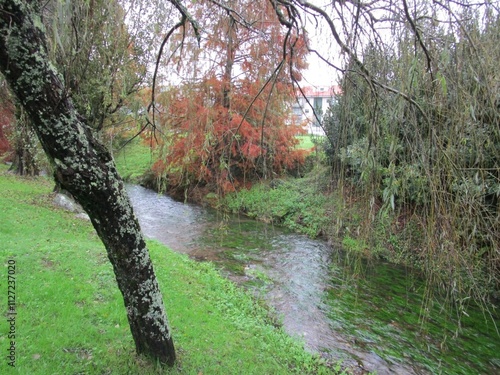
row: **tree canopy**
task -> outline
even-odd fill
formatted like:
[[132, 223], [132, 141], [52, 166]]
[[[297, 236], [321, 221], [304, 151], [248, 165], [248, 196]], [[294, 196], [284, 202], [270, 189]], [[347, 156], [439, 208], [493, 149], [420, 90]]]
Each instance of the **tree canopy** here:
[[176, 73], [181, 81], [169, 86], [157, 87], [161, 92], [155, 97], [158, 120], [156, 128], [160, 133], [161, 158], [155, 165], [156, 173], [166, 178], [167, 183], [175, 188], [184, 188], [194, 184], [213, 185], [210, 189], [225, 192], [249, 185], [255, 178], [269, 176], [287, 169], [295, 169], [303, 160], [303, 152], [295, 149], [297, 135], [303, 133], [303, 128], [293, 122], [290, 111], [295, 98], [295, 89], [290, 74], [298, 81], [301, 70], [305, 68], [305, 35], [284, 32], [275, 16], [273, 7], [266, 1], [235, 2], [228, 8], [209, 1], [193, 4], [190, 10], [197, 21], [200, 32], [199, 44], [192, 28], [175, 34], [170, 45], [170, 63], [175, 65]]

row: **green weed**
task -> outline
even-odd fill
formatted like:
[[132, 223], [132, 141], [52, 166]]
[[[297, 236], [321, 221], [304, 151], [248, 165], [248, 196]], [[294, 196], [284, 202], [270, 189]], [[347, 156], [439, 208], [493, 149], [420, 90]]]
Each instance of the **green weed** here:
[[227, 195], [222, 202], [222, 206], [234, 213], [244, 213], [250, 217], [284, 226], [297, 232], [306, 234], [312, 237], [316, 237], [323, 234], [327, 226], [328, 219], [326, 214], [329, 206], [328, 198], [322, 194], [318, 194], [318, 187], [316, 182], [310, 177], [297, 179], [283, 180], [275, 180], [270, 183], [263, 183], [255, 185], [250, 189]]

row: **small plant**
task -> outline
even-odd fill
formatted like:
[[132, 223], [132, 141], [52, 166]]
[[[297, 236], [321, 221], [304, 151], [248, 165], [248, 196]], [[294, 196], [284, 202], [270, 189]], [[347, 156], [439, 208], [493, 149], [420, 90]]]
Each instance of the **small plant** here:
[[262, 183], [238, 192], [229, 194], [224, 199], [222, 205], [234, 213], [244, 213], [250, 217], [269, 222], [282, 225], [297, 232], [306, 234], [311, 237], [316, 237], [324, 234], [328, 225], [328, 218], [326, 213], [329, 206], [328, 198], [322, 194], [318, 194], [317, 186], [321, 184], [314, 180], [318, 177], [314, 174], [301, 178], [286, 180], [282, 179], [277, 183]]

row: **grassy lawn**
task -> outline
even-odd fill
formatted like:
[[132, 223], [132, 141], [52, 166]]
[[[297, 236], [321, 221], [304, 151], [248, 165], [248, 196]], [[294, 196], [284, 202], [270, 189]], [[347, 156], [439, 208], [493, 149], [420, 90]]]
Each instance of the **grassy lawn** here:
[[[137, 138], [121, 149], [115, 151], [114, 154], [115, 163], [121, 176], [126, 180], [132, 182], [137, 182], [144, 173], [149, 170], [154, 163], [155, 159], [155, 155], [147, 145], [143, 143], [143, 141]], [[300, 141], [296, 148], [308, 150], [316, 146], [313, 142], [313, 136], [309, 135], [305, 135], [297, 137]]]
[[124, 147], [114, 152], [114, 158], [118, 171], [125, 180], [133, 182], [140, 178], [144, 172], [150, 169], [155, 161], [154, 151], [152, 151], [141, 139], [136, 138]]
[[313, 142], [313, 136], [312, 136], [309, 134], [305, 135], [298, 136], [295, 138], [298, 138], [300, 142], [297, 146], [297, 148], [302, 149], [310, 149], [316, 146], [315, 145]]
[[[0, 374], [250, 374], [333, 373], [332, 369], [305, 352], [299, 344], [268, 322], [269, 312], [248, 295], [220, 276], [211, 264], [195, 262], [155, 242], [149, 242], [150, 251], [171, 323], [179, 360], [173, 369], [161, 369], [136, 356], [126, 317], [122, 299], [104, 248], [88, 221], [77, 219], [71, 214], [54, 207], [51, 202], [52, 182], [43, 178], [23, 179], [6, 174], [3, 166], [0, 170], [0, 257], [4, 265], [1, 277], [3, 298], [0, 310], [1, 314], [0, 347], [3, 353], [0, 368]], [[16, 301], [15, 340], [16, 356], [15, 369], [8, 366], [6, 355], [11, 344], [8, 338], [7, 305], [7, 266], [15, 262], [15, 295]]]

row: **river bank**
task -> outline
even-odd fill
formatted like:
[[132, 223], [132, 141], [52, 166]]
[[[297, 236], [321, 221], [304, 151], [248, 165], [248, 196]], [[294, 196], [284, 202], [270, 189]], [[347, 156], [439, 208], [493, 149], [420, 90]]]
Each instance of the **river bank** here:
[[[220, 196], [211, 191], [210, 186], [194, 185], [182, 191], [172, 191], [151, 172], [155, 157], [151, 150], [137, 140], [118, 152], [115, 158], [120, 174], [128, 180], [155, 190], [160, 190], [179, 200], [212, 207], [222, 212], [242, 214], [254, 219], [279, 225], [314, 238], [319, 237], [334, 245], [365, 258], [379, 259], [410, 268], [422, 273], [432, 285], [442, 288], [439, 292], [451, 298], [451, 302], [457, 304], [457, 309], [464, 309], [462, 302], [473, 298], [476, 303], [495, 309], [500, 299], [498, 287], [485, 270], [481, 258], [457, 260], [452, 255], [428, 253], [436, 245], [432, 242], [437, 230], [416, 205], [396, 210], [384, 204], [376, 197], [364, 195], [346, 182], [336, 181], [332, 178], [331, 169], [327, 166], [321, 153], [313, 153], [308, 158], [307, 165], [297, 177], [288, 176], [254, 183], [250, 188]], [[450, 280], [461, 281], [457, 288]]]
[[[231, 272], [264, 286], [264, 297], [284, 315], [286, 325], [295, 335], [304, 333], [313, 347], [317, 345], [314, 340], [321, 338], [320, 347], [330, 346], [334, 351], [346, 343], [344, 349], [360, 358], [355, 352], [375, 353], [385, 360], [374, 368], [379, 370], [389, 363], [412, 364], [418, 373], [452, 373], [475, 374], [499, 367], [495, 352], [495, 317], [472, 306], [459, 310], [444, 297], [439, 295], [439, 290], [431, 287], [413, 270], [379, 262], [382, 255], [371, 253], [370, 243], [362, 240], [359, 225], [363, 219], [361, 212], [362, 203], [353, 199], [342, 205], [331, 196], [336, 192], [329, 187], [323, 173], [316, 172], [292, 181], [284, 179], [258, 185], [234, 195], [225, 204], [212, 194], [197, 194], [205, 199], [197, 202], [216, 206], [219, 210], [215, 218], [209, 219], [214, 233], [195, 245], [195, 253], [189, 254], [196, 259], [213, 261], [221, 268], [230, 267]], [[192, 243], [192, 236], [199, 236], [195, 228], [187, 229], [203, 209], [199, 206], [181, 205], [164, 196], [145, 192], [138, 194], [137, 199], [147, 218], [144, 224], [151, 225], [156, 236], [167, 236], [169, 242], [175, 236], [171, 229], [180, 225], [182, 244]], [[315, 219], [338, 213], [339, 219], [336, 223], [342, 231], [332, 234], [338, 236], [343, 247], [348, 249], [349, 260], [332, 261], [331, 256], [338, 251], [317, 252], [323, 245], [306, 244], [305, 239], [286, 235], [286, 245], [281, 239], [265, 240], [274, 227], [250, 230], [242, 216], [225, 214], [220, 209], [231, 205], [234, 212], [257, 218], [264, 222], [286, 224], [295, 231], [305, 233], [312, 237], [327, 237], [329, 221], [319, 225]], [[304, 327], [304, 315], [300, 311], [310, 312], [321, 305], [320, 314], [313, 313], [314, 319], [326, 314], [330, 317], [321, 321], [324, 327], [329, 327], [326, 341], [310, 327]], [[379, 232], [380, 238], [394, 247], [397, 243], [393, 236], [387, 234], [395, 229], [404, 233], [403, 229], [387, 225]], [[179, 218], [169, 218], [178, 210], [194, 210], [194, 216], [183, 212]], [[480, 335], [484, 341], [481, 345], [470, 345], [470, 337], [475, 343]], [[379, 223], [386, 224], [391, 218], [378, 216]], [[303, 304], [303, 296], [320, 299]], [[467, 363], [457, 362], [467, 352]], [[315, 272], [320, 270], [322, 282], [317, 281]], [[341, 336], [331, 332], [331, 327], [337, 327]], [[382, 251], [398, 253], [390, 246]], [[400, 370], [396, 373], [414, 373], [409, 370]], [[332, 346], [328, 343], [332, 337], [336, 337]], [[306, 270], [309, 276], [305, 276], [300, 270]], [[215, 235], [212, 245], [209, 238]], [[377, 296], [377, 290], [385, 291]], [[294, 322], [294, 315], [300, 319]], [[175, 224], [168, 224], [173, 219]]]
[[[175, 368], [163, 372], [135, 354], [122, 301], [105, 251], [89, 222], [55, 207], [51, 202], [53, 183], [45, 178], [23, 179], [7, 174], [4, 167], [0, 176], [0, 220], [2, 224], [0, 235], [2, 246], [0, 253], [6, 265], [9, 260], [16, 263], [16, 281], [18, 285], [16, 297], [16, 327], [20, 333], [16, 338], [16, 367], [21, 373], [52, 374], [56, 368], [59, 373], [156, 374], [160, 373], [179, 374], [202, 373], [206, 374], [237, 373], [253, 374], [324, 373], [336, 373], [339, 369], [305, 352], [301, 345], [273, 325], [268, 312], [249, 295], [224, 278], [208, 263], [198, 263], [155, 242], [149, 242], [150, 251], [172, 326], [179, 359]], [[0, 362], [0, 373], [9, 373], [7, 361]], [[0, 341], [7, 348], [7, 336], [2, 334]], [[2, 314], [6, 314], [7, 302], [2, 306]]]
[[[314, 154], [309, 158], [306, 173], [299, 177], [285, 177], [254, 184], [250, 189], [245, 189], [220, 197], [205, 186], [193, 186], [184, 191], [170, 191], [167, 186], [160, 186], [161, 183], [151, 171], [155, 156], [149, 149], [138, 142], [133, 142], [115, 155], [118, 169], [125, 180], [157, 191], [162, 190], [176, 199], [214, 208], [220, 211], [235, 214], [242, 214], [253, 219], [282, 226], [298, 233], [305, 234], [312, 238], [321, 238], [330, 243], [358, 253], [363, 256], [381, 258], [394, 263], [414, 267], [419, 267], [413, 250], [421, 245], [417, 241], [421, 237], [415, 224], [418, 218], [409, 213], [396, 217], [387, 213], [383, 215], [377, 215], [380, 205], [375, 201], [368, 213], [363, 202], [348, 190], [338, 191], [331, 183], [329, 168], [316, 162]], [[366, 221], [371, 221], [373, 236], [365, 236]], [[414, 238], [413, 243], [407, 238]]]

